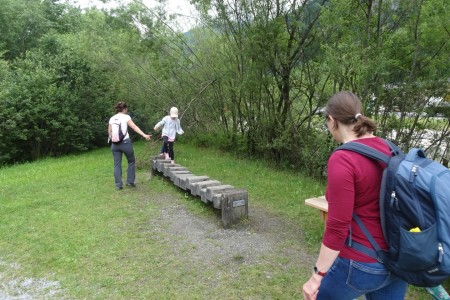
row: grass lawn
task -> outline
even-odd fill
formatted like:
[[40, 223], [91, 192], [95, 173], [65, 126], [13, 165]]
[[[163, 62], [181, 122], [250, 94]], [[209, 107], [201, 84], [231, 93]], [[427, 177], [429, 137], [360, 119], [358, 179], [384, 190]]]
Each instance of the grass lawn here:
[[[31, 299], [273, 299], [298, 299], [300, 286], [310, 275], [312, 265], [294, 265], [288, 257], [267, 256], [256, 265], [240, 265], [233, 276], [221, 272], [229, 266], [221, 266], [211, 269], [190, 265], [186, 258], [169, 255], [173, 245], [163, 236], [155, 233], [150, 221], [158, 217], [160, 210], [157, 202], [161, 197], [173, 199], [194, 214], [201, 216], [214, 216], [214, 210], [179, 190], [166, 180], [158, 178], [149, 179], [149, 156], [158, 153], [160, 144], [139, 142], [134, 145], [138, 161], [137, 188], [116, 191], [114, 187], [112, 154], [108, 148], [56, 159], [46, 159], [36, 162], [0, 169], [0, 273], [2, 284], [0, 290], [13, 297], [26, 298], [21, 288], [34, 295]], [[323, 194], [324, 184], [298, 174], [273, 169], [263, 162], [237, 158], [219, 151], [177, 143], [175, 147], [176, 161], [198, 175], [207, 175], [224, 183], [248, 190], [250, 207], [260, 207], [272, 214], [283, 217], [293, 228], [303, 231], [302, 240], [289, 240], [290, 245], [300, 245], [306, 254], [315, 257], [320, 244], [323, 227], [317, 211], [303, 204], [306, 198]], [[412, 288], [408, 299], [431, 299], [424, 292]], [[213, 282], [208, 279], [215, 276], [219, 279]]]

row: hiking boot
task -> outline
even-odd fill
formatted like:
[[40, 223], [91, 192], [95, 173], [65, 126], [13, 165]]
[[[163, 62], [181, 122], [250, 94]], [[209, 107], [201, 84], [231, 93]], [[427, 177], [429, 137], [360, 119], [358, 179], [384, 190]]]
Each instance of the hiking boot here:
[[127, 183], [126, 186], [129, 187], [133, 188], [137, 186], [136, 185], [135, 183]]

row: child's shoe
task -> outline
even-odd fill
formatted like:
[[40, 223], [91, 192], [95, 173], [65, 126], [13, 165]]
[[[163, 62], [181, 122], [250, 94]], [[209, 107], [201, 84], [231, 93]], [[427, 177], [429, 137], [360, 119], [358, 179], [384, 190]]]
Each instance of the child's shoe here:
[[170, 160], [170, 157], [168, 153], [165, 153], [165, 158], [166, 160]]

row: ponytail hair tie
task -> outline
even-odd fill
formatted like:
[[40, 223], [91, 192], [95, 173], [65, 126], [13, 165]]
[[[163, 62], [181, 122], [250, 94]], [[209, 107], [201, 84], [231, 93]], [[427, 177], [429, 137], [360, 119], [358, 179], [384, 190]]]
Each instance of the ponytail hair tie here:
[[361, 113], [357, 113], [354, 118], [355, 118], [356, 121], [361, 115], [362, 117], [362, 114]]

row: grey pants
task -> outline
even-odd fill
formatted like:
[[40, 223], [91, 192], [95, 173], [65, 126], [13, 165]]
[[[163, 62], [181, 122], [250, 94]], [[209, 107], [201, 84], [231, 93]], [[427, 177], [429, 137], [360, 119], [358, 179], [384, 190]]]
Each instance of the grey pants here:
[[127, 159], [128, 164], [127, 173], [127, 179], [126, 184], [135, 184], [135, 159], [133, 147], [130, 139], [124, 139], [121, 143], [117, 144], [112, 144], [111, 148], [114, 160], [114, 170], [115, 186], [120, 189], [123, 185], [122, 180], [122, 154], [124, 154]]

